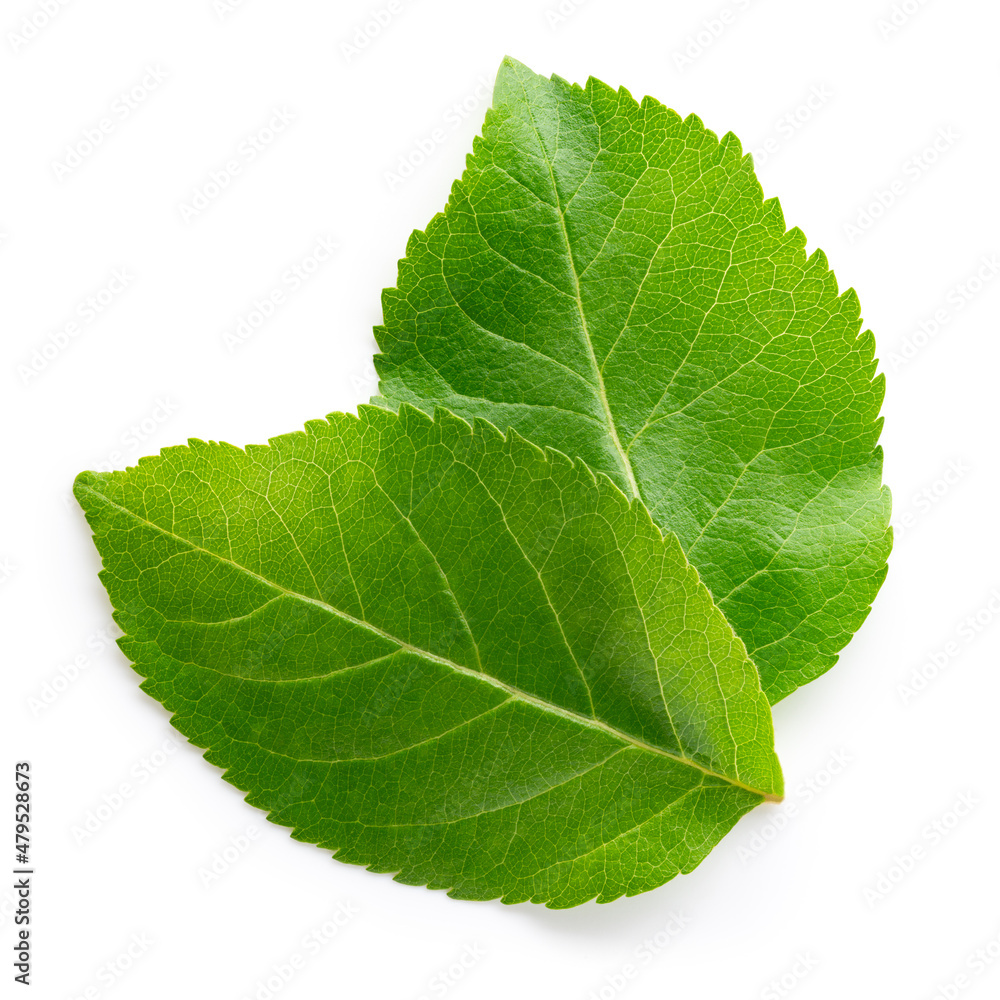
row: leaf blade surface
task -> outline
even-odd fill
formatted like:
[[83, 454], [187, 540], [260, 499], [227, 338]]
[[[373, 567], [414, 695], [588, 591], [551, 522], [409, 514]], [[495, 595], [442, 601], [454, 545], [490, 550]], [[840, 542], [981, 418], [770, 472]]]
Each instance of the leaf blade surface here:
[[782, 794], [769, 711], [755, 668], [673, 538], [661, 534], [644, 509], [580, 463], [440, 411], [434, 420], [405, 406], [398, 415], [366, 406], [358, 419], [340, 414], [247, 450], [203, 442], [167, 450], [122, 473], [82, 474], [75, 487], [105, 564], [102, 577], [125, 635], [120, 644], [145, 679], [142, 687], [171, 711], [174, 724], [277, 822], [348, 860], [468, 898], [530, 899], [559, 907], [643, 891], [695, 866], [738, 818], [764, 799]]
[[753, 657], [772, 703], [825, 671], [863, 621], [884, 577], [890, 544], [888, 491], [881, 485], [880, 417], [884, 380], [875, 374], [874, 338], [862, 329], [854, 291], [841, 293], [821, 251], [805, 256], [805, 237], [797, 228], [787, 231], [776, 199], [765, 201], [750, 162], [731, 133], [720, 141], [693, 116], [683, 119], [649, 97], [640, 102], [591, 78], [584, 89], [541, 77], [509, 58], [501, 68], [484, 129], [443, 213], [410, 238], [396, 286], [383, 294], [384, 325], [376, 329], [381, 402], [395, 409], [403, 401], [430, 411], [439, 404], [469, 419], [482, 418], [584, 461], [645, 502], [657, 524], [673, 532]]

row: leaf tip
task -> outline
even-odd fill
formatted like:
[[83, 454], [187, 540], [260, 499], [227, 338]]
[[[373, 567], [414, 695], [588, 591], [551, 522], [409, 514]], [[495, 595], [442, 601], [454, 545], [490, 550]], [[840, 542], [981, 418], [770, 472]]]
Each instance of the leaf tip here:
[[497, 80], [498, 84], [505, 75], [510, 74], [519, 75], [521, 71], [525, 71], [532, 76], [536, 75], [523, 63], [508, 54], [502, 59], [497, 75]]
[[102, 478], [102, 474], [89, 470], [78, 473], [74, 481], [72, 489], [73, 494], [79, 504], [86, 509], [84, 501], [84, 496], [88, 491], [92, 491]]
[[91, 486], [96, 480], [97, 474], [90, 470], [86, 470], [79, 473], [75, 478], [73, 488], [75, 492], [81, 489]]

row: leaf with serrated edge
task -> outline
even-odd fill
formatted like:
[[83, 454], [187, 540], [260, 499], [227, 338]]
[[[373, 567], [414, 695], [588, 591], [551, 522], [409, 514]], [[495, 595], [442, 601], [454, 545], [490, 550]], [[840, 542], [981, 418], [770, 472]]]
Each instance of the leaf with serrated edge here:
[[539, 76], [508, 58], [498, 74], [492, 109], [443, 214], [410, 238], [395, 288], [383, 293], [384, 326], [377, 328], [380, 405], [443, 406], [469, 419], [480, 417], [584, 461], [645, 502], [656, 522], [674, 533], [756, 663], [772, 703], [825, 671], [863, 621], [886, 573], [890, 496], [881, 484], [880, 417], [884, 381], [875, 375], [874, 338], [862, 329], [854, 290], [840, 294], [822, 251], [806, 257], [804, 233], [786, 229], [777, 200], [764, 200], [751, 163], [732, 133], [720, 140], [694, 116], [684, 119], [649, 97], [640, 102], [591, 78], [585, 88]]
[[695, 867], [741, 815], [782, 791], [769, 707], [753, 664], [671, 534], [663, 536], [640, 502], [630, 502], [608, 478], [479, 420], [473, 427], [451, 414], [362, 407], [359, 417], [336, 414], [258, 447], [190, 441], [123, 472], [81, 474], [74, 489], [94, 533], [124, 650], [179, 729], [274, 821], [293, 828], [295, 837], [335, 851], [338, 858], [469, 899], [531, 900], [559, 907], [643, 892]]

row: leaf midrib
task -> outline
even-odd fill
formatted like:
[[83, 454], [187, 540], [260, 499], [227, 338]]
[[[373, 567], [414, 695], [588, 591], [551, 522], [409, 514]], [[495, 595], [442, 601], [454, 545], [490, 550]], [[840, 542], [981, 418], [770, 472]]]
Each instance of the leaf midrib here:
[[573, 289], [573, 295], [579, 318], [582, 333], [594, 379], [594, 384], [602, 408], [610, 439], [615, 450], [618, 462], [624, 474], [630, 498], [639, 498], [640, 494], [631, 461], [621, 444], [607, 397], [602, 372], [598, 364], [582, 301], [580, 279], [573, 255], [563, 208], [555, 177], [553, 165], [544, 142], [534, 120], [530, 100], [523, 82], [518, 74], [518, 78], [525, 100], [525, 107], [544, 159], [550, 180]]
[[744, 783], [728, 775], [720, 773], [687, 757], [669, 751], [640, 739], [598, 719], [584, 716], [538, 697], [488, 674], [470, 668], [407, 642], [371, 623], [358, 618], [322, 600], [291, 590], [232, 559], [210, 550], [153, 522], [111, 499], [89, 484], [79, 484], [78, 489], [91, 493], [102, 502], [136, 521], [190, 548], [228, 565], [263, 584], [294, 599], [311, 604], [341, 619], [375, 634], [405, 651], [447, 667], [456, 672], [489, 684], [518, 700], [587, 728], [600, 731], [626, 744], [685, 765], [733, 786], [760, 796], [767, 801], [780, 801], [780, 797]]

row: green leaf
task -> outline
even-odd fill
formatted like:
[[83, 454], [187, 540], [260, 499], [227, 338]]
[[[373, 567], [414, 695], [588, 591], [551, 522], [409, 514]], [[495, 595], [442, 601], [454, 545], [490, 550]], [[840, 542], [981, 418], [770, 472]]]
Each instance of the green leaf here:
[[875, 376], [874, 338], [862, 330], [857, 299], [852, 290], [840, 294], [822, 251], [806, 257], [804, 233], [786, 229], [777, 200], [764, 200], [751, 163], [732, 133], [720, 140], [694, 116], [684, 119], [649, 97], [640, 102], [591, 78], [584, 88], [540, 77], [508, 58], [501, 67], [484, 129], [444, 211], [409, 240], [396, 287], [383, 293], [385, 325], [377, 329], [381, 403], [394, 408], [405, 401], [429, 411], [439, 404], [469, 419], [480, 417], [587, 462], [647, 505], [656, 523], [675, 534], [759, 668], [764, 688], [772, 703], [827, 670], [864, 619], [887, 571], [890, 499], [881, 482], [880, 418], [884, 379]]
[[346, 860], [471, 899], [532, 900], [559, 907], [642, 892], [694, 867], [742, 814], [782, 790], [769, 709], [754, 666], [670, 533], [665, 539], [644, 508], [581, 463], [448, 414], [363, 407], [359, 418], [337, 414], [259, 447], [190, 441], [123, 472], [80, 475], [74, 489], [93, 529], [124, 650], [145, 678], [141, 687], [173, 713], [173, 722], [269, 818]]

